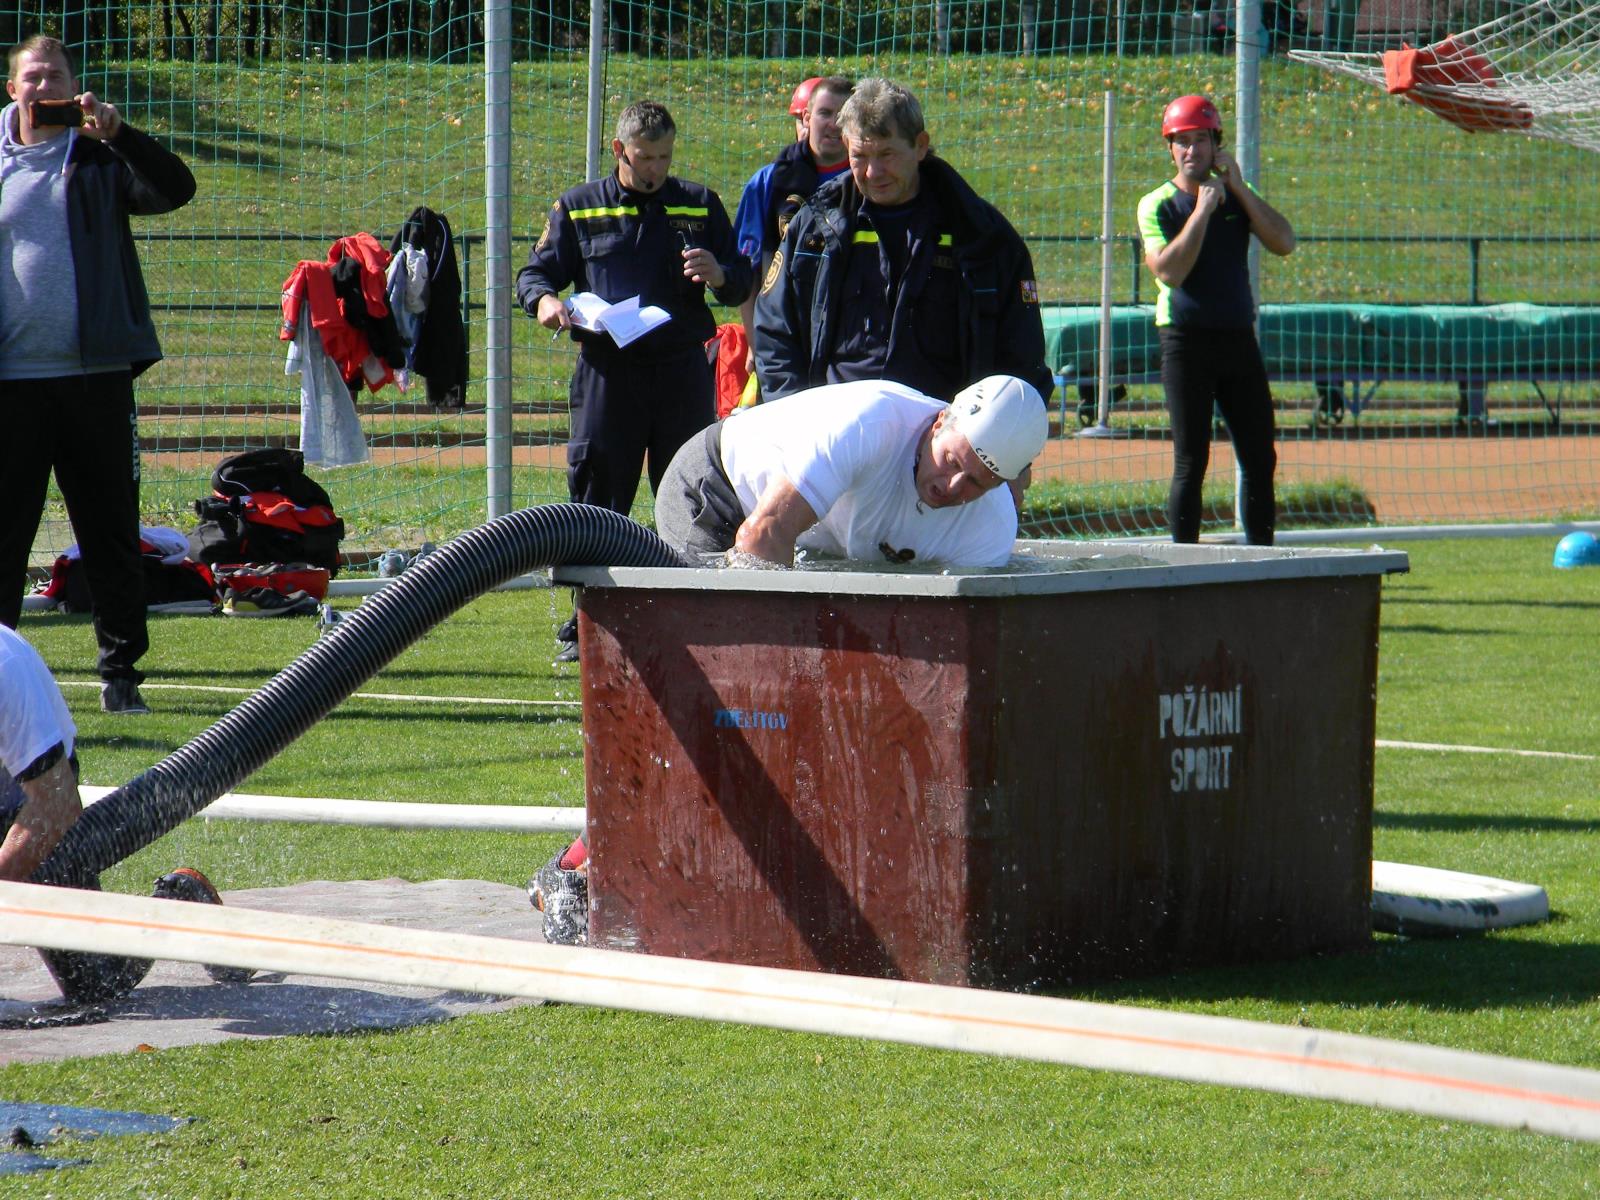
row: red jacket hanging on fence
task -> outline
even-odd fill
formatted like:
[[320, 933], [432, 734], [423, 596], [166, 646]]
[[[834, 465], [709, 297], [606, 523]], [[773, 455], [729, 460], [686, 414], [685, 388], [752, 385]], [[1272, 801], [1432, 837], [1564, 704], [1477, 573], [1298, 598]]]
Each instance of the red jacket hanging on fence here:
[[370, 234], [362, 233], [335, 240], [325, 261], [301, 260], [284, 282], [282, 293], [282, 322], [279, 333], [280, 340], [291, 341], [303, 312], [309, 309], [310, 320], [320, 336], [323, 348], [338, 368], [347, 385], [357, 386], [363, 378], [373, 392], [395, 379], [389, 363], [375, 354], [367, 333], [352, 320], [334, 287], [334, 267], [347, 257], [359, 263], [361, 298], [369, 318], [393, 320], [387, 304], [385, 270], [392, 256]]

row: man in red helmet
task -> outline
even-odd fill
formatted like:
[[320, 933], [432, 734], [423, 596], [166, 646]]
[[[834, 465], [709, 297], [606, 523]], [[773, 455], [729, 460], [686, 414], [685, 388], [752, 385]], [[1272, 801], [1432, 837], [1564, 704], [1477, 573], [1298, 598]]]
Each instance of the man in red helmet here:
[[1254, 334], [1255, 302], [1250, 288], [1248, 254], [1251, 235], [1275, 255], [1289, 255], [1297, 244], [1292, 226], [1243, 179], [1234, 158], [1222, 148], [1222, 125], [1216, 106], [1205, 96], [1191, 95], [1173, 99], [1164, 112], [1161, 129], [1176, 169], [1174, 177], [1143, 197], [1137, 209], [1146, 263], [1158, 281], [1156, 319], [1162, 350], [1162, 377], [1173, 433], [1174, 469], [1169, 500], [1169, 524], [1174, 542], [1196, 542], [1199, 536], [1203, 483], [1209, 459], [1213, 407], [1222, 412], [1243, 477], [1243, 523], [1249, 544], [1271, 545], [1275, 528], [1273, 410], [1265, 366]]
[[823, 77], [811, 77], [798, 84], [793, 91], [788, 110], [794, 121], [796, 142], [804, 142], [807, 137], [807, 115], [810, 98], [817, 84], [822, 82]]

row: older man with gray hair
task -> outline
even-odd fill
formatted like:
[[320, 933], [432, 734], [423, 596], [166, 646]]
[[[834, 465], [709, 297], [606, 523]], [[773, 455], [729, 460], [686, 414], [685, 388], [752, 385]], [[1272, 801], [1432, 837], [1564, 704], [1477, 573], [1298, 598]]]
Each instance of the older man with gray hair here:
[[796, 213], [764, 277], [756, 304], [754, 350], [764, 397], [778, 398], [819, 385], [864, 380], [892, 380], [947, 402], [967, 384], [1000, 372], [1024, 379], [1046, 400], [1054, 386], [1045, 355], [1037, 285], [1029, 251], [1011, 224], [932, 150], [920, 105], [912, 92], [883, 78], [862, 80], [839, 114], [850, 170], [822, 185]]
[[948, 404], [891, 381], [863, 380], [819, 387], [761, 405], [710, 427], [677, 453], [656, 496], [656, 529], [667, 543], [691, 558], [726, 554], [728, 565], [788, 567], [799, 549], [857, 561], [995, 567], [1009, 562], [1019, 520], [1005, 485], [1020, 476], [1045, 445], [1049, 421], [1037, 391], [1025, 380], [997, 374], [964, 388]]

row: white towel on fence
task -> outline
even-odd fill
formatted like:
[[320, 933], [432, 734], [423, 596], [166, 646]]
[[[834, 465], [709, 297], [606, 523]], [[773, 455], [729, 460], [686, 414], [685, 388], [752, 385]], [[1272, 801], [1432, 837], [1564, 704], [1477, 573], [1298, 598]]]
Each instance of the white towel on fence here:
[[300, 373], [302, 411], [300, 448], [307, 465], [334, 467], [363, 463], [369, 460], [370, 454], [351, 396], [336, 365], [323, 348], [321, 340], [303, 310], [287, 355], [285, 374]]

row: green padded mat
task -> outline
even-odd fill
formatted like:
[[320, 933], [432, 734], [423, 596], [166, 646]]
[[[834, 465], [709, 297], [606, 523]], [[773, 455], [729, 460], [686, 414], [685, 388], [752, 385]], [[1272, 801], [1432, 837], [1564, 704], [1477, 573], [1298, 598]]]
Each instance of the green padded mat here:
[[[1600, 378], [1600, 308], [1525, 304], [1412, 306], [1355, 304], [1268, 304], [1261, 307], [1260, 336], [1269, 375], [1276, 379], [1458, 379], [1470, 381], [1574, 379]], [[1096, 306], [1045, 306], [1043, 312], [1048, 364], [1065, 381], [1092, 379], [1098, 362], [1100, 308]], [[1118, 380], [1158, 380], [1160, 353], [1152, 306], [1115, 306], [1112, 311], [1112, 367]]]

